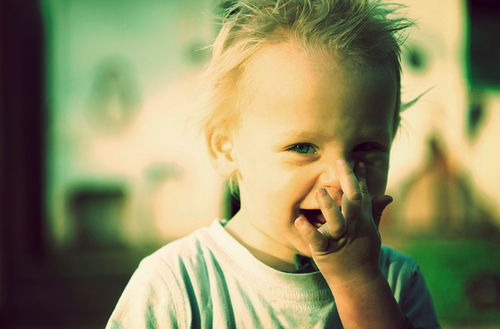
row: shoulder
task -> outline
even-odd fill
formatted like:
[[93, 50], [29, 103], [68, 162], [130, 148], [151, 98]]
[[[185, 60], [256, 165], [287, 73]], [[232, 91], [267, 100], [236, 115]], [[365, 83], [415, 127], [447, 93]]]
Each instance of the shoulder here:
[[407, 271], [412, 271], [418, 268], [417, 262], [411, 257], [386, 245], [382, 245], [380, 255], [380, 264], [382, 271], [389, 275], [394, 274], [394, 272]]
[[163, 285], [175, 295], [181, 295], [185, 296], [192, 287], [192, 282], [197, 281], [204, 280], [208, 274], [207, 269], [208, 264], [215, 262], [213, 253], [210, 248], [208, 241], [210, 241], [210, 235], [209, 228], [202, 228], [187, 236], [178, 240], [169, 243], [141, 261], [137, 272], [146, 274], [153, 280], [160, 279]]
[[180, 262], [196, 262], [197, 259], [201, 259], [209, 250], [209, 249], [205, 242], [206, 238], [209, 235], [208, 228], [202, 228], [185, 237], [169, 243], [144, 259], [141, 263], [153, 264], [158, 267], [175, 267]]
[[417, 276], [421, 275], [417, 262], [411, 257], [386, 245], [383, 245], [380, 253], [380, 265], [382, 272], [385, 276], [397, 299], [407, 287], [412, 285]]
[[199, 265], [207, 250], [202, 241], [206, 229], [201, 229], [186, 237], [167, 244], [149, 256], [143, 259], [129, 281], [108, 323], [108, 328], [146, 328], [155, 327], [159, 324], [165, 325], [169, 328], [179, 328], [189, 327], [191, 322], [191, 302], [189, 298], [193, 273], [199, 273], [204, 266], [197, 266], [199, 271], [193, 271], [197, 264]]
[[416, 261], [411, 257], [388, 246], [383, 245], [381, 249], [380, 260], [381, 270], [386, 277], [393, 293], [403, 312], [412, 322], [415, 328], [439, 328], [432, 299], [423, 275]]

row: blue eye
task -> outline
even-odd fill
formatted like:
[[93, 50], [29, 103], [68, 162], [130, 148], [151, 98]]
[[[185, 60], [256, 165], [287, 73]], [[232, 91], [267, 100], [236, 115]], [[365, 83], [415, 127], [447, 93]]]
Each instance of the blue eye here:
[[316, 150], [313, 145], [305, 143], [300, 143], [302, 144], [297, 144], [293, 145], [286, 150], [289, 151], [300, 154], [312, 154], [316, 153]]
[[383, 151], [384, 149], [380, 144], [376, 143], [363, 143], [358, 145], [354, 148], [354, 152], [368, 152], [379, 151]]

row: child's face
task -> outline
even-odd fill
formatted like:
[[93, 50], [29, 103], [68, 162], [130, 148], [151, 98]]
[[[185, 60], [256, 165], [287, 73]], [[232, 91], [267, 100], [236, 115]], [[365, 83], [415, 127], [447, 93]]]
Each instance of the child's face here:
[[302, 213], [314, 224], [317, 213], [306, 211], [319, 208], [314, 196], [315, 190], [323, 186], [340, 207], [343, 192], [335, 168], [335, 161], [341, 158], [346, 159], [351, 166], [360, 160], [366, 164], [368, 188], [372, 197], [383, 194], [386, 187], [390, 149], [393, 136], [393, 122], [396, 106], [396, 81], [395, 76], [380, 68], [358, 69], [344, 61], [333, 62], [319, 55], [306, 55], [302, 52], [286, 45], [274, 45], [257, 54], [253, 63], [249, 65], [247, 83], [248, 109], [233, 137], [233, 157], [237, 168], [241, 202], [241, 210], [230, 223], [243, 242], [285, 262], [293, 262], [293, 255], [297, 253], [310, 256], [309, 248], [295, 227], [294, 221]]

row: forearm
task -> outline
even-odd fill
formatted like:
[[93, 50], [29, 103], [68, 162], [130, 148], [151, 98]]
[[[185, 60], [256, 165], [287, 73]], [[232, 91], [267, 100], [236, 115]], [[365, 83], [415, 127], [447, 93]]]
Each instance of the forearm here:
[[401, 329], [405, 328], [405, 317], [401, 311], [396, 301], [385, 277], [381, 273], [378, 277], [364, 284], [351, 282], [346, 284], [331, 283], [327, 277], [326, 279], [329, 284], [335, 299], [340, 318], [345, 329], [357, 328], [362, 328]]

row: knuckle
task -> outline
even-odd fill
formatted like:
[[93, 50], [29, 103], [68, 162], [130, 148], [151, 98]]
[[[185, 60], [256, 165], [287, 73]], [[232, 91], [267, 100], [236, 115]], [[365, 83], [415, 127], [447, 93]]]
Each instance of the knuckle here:
[[332, 238], [336, 240], [340, 239], [343, 235], [345, 232], [347, 227], [345, 223], [341, 223], [343, 224], [340, 224], [336, 227], [331, 229], [329, 233]]
[[360, 189], [359, 191], [355, 191], [351, 193], [350, 194], [348, 197], [350, 200], [355, 201], [361, 201], [363, 198], [363, 194]]
[[336, 232], [342, 235], [343, 234], [344, 234], [347, 229], [347, 223], [345, 220], [339, 223], [338, 224]]
[[310, 240], [313, 240], [315, 238], [315, 234], [313, 233], [315, 233], [312, 228], [309, 227], [305, 233], [306, 237]]
[[363, 170], [358, 167], [355, 170], [356, 176], [362, 178], [366, 177], [365, 172], [364, 170]]
[[341, 235], [346, 231], [347, 227], [347, 222], [345, 218], [341, 217], [336, 217], [338, 218], [333, 218], [327, 221], [319, 230], [322, 233], [328, 237], [335, 239], [339, 234]]
[[353, 169], [349, 166], [345, 166], [344, 172], [347, 174], [354, 174], [354, 173]]
[[323, 251], [328, 249], [328, 244], [329, 246], [328, 239], [317, 239], [314, 244], [311, 244], [311, 245], [315, 251]]
[[361, 173], [357, 175], [358, 181], [365, 181], [366, 179], [366, 175], [363, 173]]
[[365, 184], [361, 184], [360, 188], [361, 194], [365, 195], [369, 195], [369, 191], [367, 185]]
[[332, 200], [327, 200], [323, 202], [323, 205], [322, 205], [325, 210], [331, 210], [335, 208], [335, 206], [336, 206], [334, 201]]
[[317, 235], [316, 237], [317, 232], [316, 229], [311, 226], [312, 227], [307, 227], [303, 233], [303, 234], [308, 242], [309, 240], [309, 243], [313, 243], [316, 239], [317, 241]]

